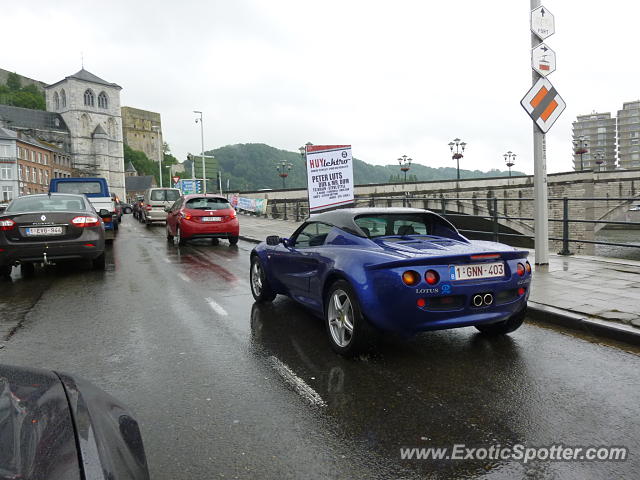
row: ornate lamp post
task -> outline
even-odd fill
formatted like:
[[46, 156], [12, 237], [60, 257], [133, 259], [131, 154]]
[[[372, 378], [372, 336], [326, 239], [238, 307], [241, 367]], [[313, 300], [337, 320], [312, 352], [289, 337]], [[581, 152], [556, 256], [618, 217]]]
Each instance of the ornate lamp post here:
[[282, 188], [284, 189], [286, 188], [285, 183], [286, 178], [288, 177], [288, 173], [291, 169], [293, 165], [283, 160], [280, 164], [276, 166], [276, 169], [279, 175], [282, 179], [282, 184], [283, 184]]
[[404, 174], [404, 183], [406, 183], [407, 179], [407, 173], [410, 169], [412, 159], [407, 157], [406, 155], [401, 156], [403, 157], [398, 158], [399, 166], [400, 164], [400, 170], [405, 173]]
[[588, 153], [588, 142], [585, 136], [579, 136], [577, 140], [573, 142], [574, 148], [574, 152], [576, 155], [580, 155], [580, 171], [584, 170], [583, 158], [583, 154]]
[[604, 152], [599, 150], [600, 151], [595, 152], [594, 155], [595, 162], [598, 166], [598, 171], [602, 170], [601, 169], [601, 166], [604, 161]]
[[515, 162], [516, 154], [511, 152], [512, 151], [508, 151], [508, 152], [504, 154], [504, 158], [507, 166], [508, 166], [509, 170], [509, 177], [511, 177], [511, 167], [515, 165]]
[[[463, 153], [467, 144], [458, 138], [456, 138], [448, 144], [452, 153], [452, 159], [456, 160], [457, 164], [457, 180], [460, 181], [460, 175], [459, 160], [463, 157]], [[455, 151], [453, 150], [455, 146]]]

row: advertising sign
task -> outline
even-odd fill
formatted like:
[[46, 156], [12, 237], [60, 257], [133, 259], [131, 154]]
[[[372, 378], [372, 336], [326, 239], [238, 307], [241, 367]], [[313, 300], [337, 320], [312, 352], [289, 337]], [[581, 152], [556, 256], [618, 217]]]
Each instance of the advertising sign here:
[[238, 209], [263, 215], [266, 214], [267, 204], [267, 199], [258, 199], [239, 197], [235, 195], [231, 197], [230, 202], [232, 205]]
[[309, 209], [311, 213], [327, 210], [354, 202], [353, 159], [350, 145], [306, 145], [306, 158], [308, 182]]

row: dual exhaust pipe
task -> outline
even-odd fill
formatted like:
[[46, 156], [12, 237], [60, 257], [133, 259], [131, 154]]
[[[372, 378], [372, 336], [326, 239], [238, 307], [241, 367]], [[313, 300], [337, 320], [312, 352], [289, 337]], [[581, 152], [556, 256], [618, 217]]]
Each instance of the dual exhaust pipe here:
[[488, 306], [492, 305], [494, 300], [493, 296], [490, 292], [485, 294], [480, 294], [474, 295], [472, 299], [472, 303], [475, 307]]

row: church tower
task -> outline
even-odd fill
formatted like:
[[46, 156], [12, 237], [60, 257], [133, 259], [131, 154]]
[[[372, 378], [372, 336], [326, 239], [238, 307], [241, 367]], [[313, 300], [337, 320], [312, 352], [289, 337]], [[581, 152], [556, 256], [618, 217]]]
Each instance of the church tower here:
[[78, 72], [56, 83], [45, 87], [46, 103], [47, 111], [59, 113], [63, 118], [69, 128], [73, 166], [87, 175], [107, 178], [111, 192], [125, 199], [122, 123], [120, 101], [120, 86], [106, 81], [83, 69]]

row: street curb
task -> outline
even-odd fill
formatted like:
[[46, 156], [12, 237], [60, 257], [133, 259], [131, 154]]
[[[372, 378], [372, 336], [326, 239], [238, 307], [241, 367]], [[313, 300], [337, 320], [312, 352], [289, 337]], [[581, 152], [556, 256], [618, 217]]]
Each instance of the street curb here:
[[557, 324], [572, 329], [581, 331], [589, 334], [614, 340], [634, 345], [640, 345], [640, 330], [630, 326], [619, 324], [554, 307], [531, 301], [528, 301], [528, 317], [534, 320], [549, 323]]

